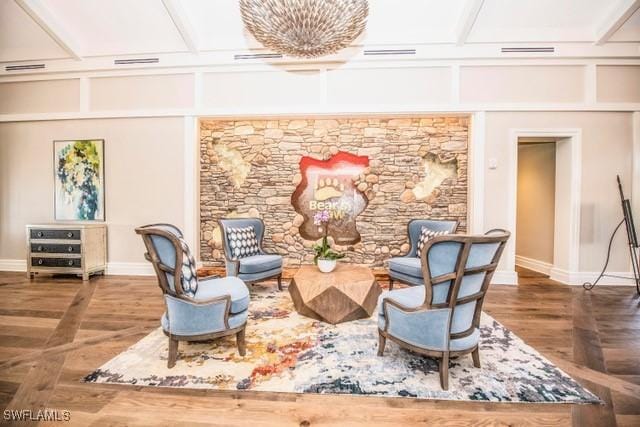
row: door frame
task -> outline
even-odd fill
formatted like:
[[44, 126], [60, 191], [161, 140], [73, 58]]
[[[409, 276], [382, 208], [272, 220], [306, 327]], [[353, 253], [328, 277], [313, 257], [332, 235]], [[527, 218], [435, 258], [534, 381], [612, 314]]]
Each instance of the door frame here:
[[[551, 279], [572, 285], [572, 279], [579, 270], [580, 230], [581, 194], [582, 150], [582, 130], [578, 128], [510, 128], [509, 133], [509, 155], [510, 161], [508, 195], [508, 226], [512, 233], [512, 237], [505, 248], [508, 266], [515, 270], [515, 251], [517, 216], [517, 190], [518, 168], [518, 142], [520, 138], [533, 137], [542, 137], [562, 139], [567, 139], [570, 145], [571, 159], [569, 230], [569, 241], [567, 259], [569, 260], [567, 269], [558, 268], [555, 264], [556, 259], [551, 270]], [[558, 230], [554, 226], [554, 241]]]

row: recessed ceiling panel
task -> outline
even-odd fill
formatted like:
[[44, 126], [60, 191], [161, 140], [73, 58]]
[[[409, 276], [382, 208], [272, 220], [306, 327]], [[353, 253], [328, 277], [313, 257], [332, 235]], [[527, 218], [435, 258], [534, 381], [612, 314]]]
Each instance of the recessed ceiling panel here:
[[244, 28], [240, 13], [238, 0], [189, 0], [182, 3], [189, 19], [196, 31], [201, 50], [241, 50], [262, 47]]
[[161, 0], [42, 0], [59, 22], [82, 49], [82, 56], [118, 55], [163, 52], [180, 52], [188, 50]]
[[370, 45], [450, 42], [454, 40], [454, 32], [461, 15], [465, 0], [405, 0], [399, 1], [395, 0], [369, 0], [369, 16], [363, 42]]
[[68, 58], [69, 56], [52, 38], [33, 21], [29, 15], [25, 12], [12, 0], [0, 0], [0, 62]]
[[622, 26], [611, 38], [610, 41], [629, 42], [640, 42], [640, 9], [638, 9]]
[[616, 2], [599, 0], [485, 0], [474, 26], [468, 38], [469, 42], [567, 42], [594, 41], [594, 26], [602, 20], [609, 12]]
[[[453, 33], [459, 19], [465, 0], [449, 0], [445, 2], [440, 0], [369, 0], [369, 15], [366, 29], [363, 35], [356, 40], [356, 44], [364, 43], [370, 45], [426, 43], [435, 42], [448, 42], [454, 39]], [[190, 0], [182, 3], [198, 34], [201, 50], [234, 49], [249, 49], [262, 47], [254, 38], [244, 31], [237, 0]]]

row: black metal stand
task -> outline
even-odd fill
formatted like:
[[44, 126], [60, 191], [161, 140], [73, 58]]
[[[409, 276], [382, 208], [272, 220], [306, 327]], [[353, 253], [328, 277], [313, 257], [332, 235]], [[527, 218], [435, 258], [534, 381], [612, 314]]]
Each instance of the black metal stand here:
[[[609, 277], [628, 280], [634, 280], [637, 290], [638, 295], [640, 295], [640, 256], [638, 253], [638, 248], [633, 244], [633, 240], [631, 237], [632, 230], [628, 220], [625, 218], [619, 222], [612, 234], [609, 241], [606, 259], [602, 271], [593, 283], [589, 282], [583, 283], [583, 288], [587, 290], [593, 289], [603, 277]], [[633, 277], [620, 276], [616, 275], [606, 274], [606, 272], [610, 259], [613, 241], [617, 232], [623, 223], [625, 223], [627, 230], [627, 234], [632, 265]]]

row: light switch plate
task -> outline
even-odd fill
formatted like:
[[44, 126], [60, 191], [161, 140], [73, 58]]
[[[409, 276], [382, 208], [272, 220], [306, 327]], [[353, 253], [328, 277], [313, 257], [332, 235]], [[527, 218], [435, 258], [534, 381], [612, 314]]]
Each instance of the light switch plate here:
[[496, 158], [489, 158], [488, 161], [488, 167], [493, 170], [497, 169], [498, 163]]

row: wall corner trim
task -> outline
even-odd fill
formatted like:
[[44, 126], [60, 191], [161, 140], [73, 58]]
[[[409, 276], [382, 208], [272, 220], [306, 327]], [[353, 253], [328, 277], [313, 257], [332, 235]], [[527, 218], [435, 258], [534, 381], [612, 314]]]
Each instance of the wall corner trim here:
[[553, 265], [550, 263], [526, 257], [519, 255], [515, 255], [515, 264], [524, 268], [547, 275], [550, 275], [553, 268]]
[[516, 270], [496, 270], [492, 279], [491, 284], [510, 285], [518, 285], [518, 276]]

